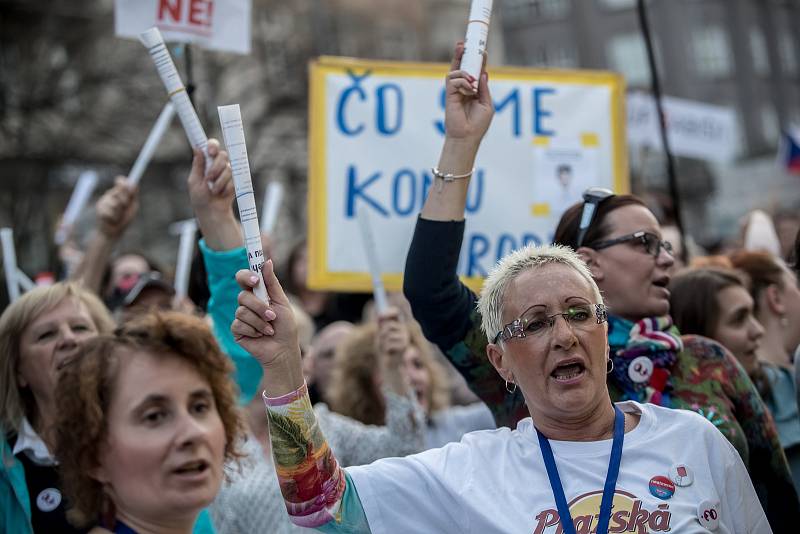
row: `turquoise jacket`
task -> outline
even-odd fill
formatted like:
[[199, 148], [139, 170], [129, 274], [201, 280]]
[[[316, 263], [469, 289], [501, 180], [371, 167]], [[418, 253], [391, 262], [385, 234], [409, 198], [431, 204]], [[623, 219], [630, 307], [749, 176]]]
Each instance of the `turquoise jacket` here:
[[235, 342], [230, 327], [238, 305], [237, 297], [240, 289], [235, 280], [235, 275], [238, 270], [249, 268], [246, 249], [242, 247], [225, 251], [214, 251], [205, 244], [204, 240], [200, 240], [199, 245], [206, 267], [210, 296], [207, 306], [207, 315], [212, 318], [214, 334], [222, 349], [232, 360], [235, 366], [234, 379], [240, 390], [240, 404], [247, 404], [257, 392], [262, 376], [262, 368], [258, 361]]

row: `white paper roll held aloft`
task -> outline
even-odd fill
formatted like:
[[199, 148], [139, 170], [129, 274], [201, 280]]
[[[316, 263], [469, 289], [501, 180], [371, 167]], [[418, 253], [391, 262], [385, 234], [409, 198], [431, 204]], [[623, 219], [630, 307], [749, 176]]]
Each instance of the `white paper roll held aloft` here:
[[267, 186], [262, 204], [262, 208], [261, 231], [271, 235], [274, 229], [282, 200], [284, 191], [283, 184], [272, 180]]
[[180, 223], [180, 238], [178, 250], [178, 255], [176, 263], [174, 288], [177, 298], [185, 298], [188, 294], [189, 277], [194, 248], [197, 226], [195, 219], [190, 219]]
[[144, 144], [128, 176], [128, 181], [130, 185], [137, 185], [148, 165], [164, 134], [167, 130], [172, 122], [175, 111], [175, 106], [170, 102], [167, 103], [159, 115]]
[[488, 41], [488, 37], [492, 8], [493, 0], [472, 0], [464, 45], [464, 51], [461, 62], [460, 69], [465, 71], [477, 80], [473, 85], [477, 90], [477, 81], [480, 76]]
[[169, 52], [158, 28], [154, 27], [140, 34], [140, 40], [147, 49], [156, 67], [158, 73], [165, 87], [169, 97], [182, 124], [191, 146], [200, 149], [206, 157], [206, 168], [209, 168], [212, 162], [208, 154], [208, 139]]
[[0, 242], [2, 246], [4, 272], [5, 274], [8, 294], [10, 302], [13, 302], [20, 297], [20, 289], [17, 277], [17, 269], [15, 249], [13, 238], [13, 230], [10, 228], [0, 228]]
[[269, 303], [262, 271], [265, 260], [261, 243], [260, 229], [247, 152], [244, 132], [239, 104], [224, 106], [218, 106], [218, 112], [225, 144], [229, 156], [233, 177], [237, 203], [250, 269], [255, 272], [261, 277], [261, 282], [253, 289], [256, 295]]
[[55, 236], [55, 243], [60, 246], [64, 244], [68, 238], [74, 224], [85, 207], [97, 185], [98, 177], [96, 171], [85, 171], [80, 175], [61, 220]]
[[382, 274], [375, 241], [369, 221], [366, 213], [358, 212], [356, 215], [361, 233], [362, 240], [370, 271], [376, 310], [380, 314], [385, 313], [388, 308], [388, 302], [384, 285], [382, 279]]

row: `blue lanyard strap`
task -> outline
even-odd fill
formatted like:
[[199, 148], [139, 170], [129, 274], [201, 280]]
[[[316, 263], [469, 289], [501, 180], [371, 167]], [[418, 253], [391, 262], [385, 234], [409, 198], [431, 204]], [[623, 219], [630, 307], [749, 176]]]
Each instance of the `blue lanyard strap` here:
[[135, 530], [134, 530], [123, 522], [116, 519], [113, 531], [114, 534], [137, 534]]
[[[611, 513], [611, 509], [620, 467], [624, 437], [624, 415], [618, 407], [614, 406], [615, 412], [615, 417], [612, 447], [610, 460], [602, 497], [598, 524], [595, 534], [607, 534]], [[541, 434], [537, 428], [537, 435], [546, 469], [557, 507], [561, 524], [564, 534], [576, 534], [574, 524], [567, 504], [565, 495], [552, 450], [548, 439]]]

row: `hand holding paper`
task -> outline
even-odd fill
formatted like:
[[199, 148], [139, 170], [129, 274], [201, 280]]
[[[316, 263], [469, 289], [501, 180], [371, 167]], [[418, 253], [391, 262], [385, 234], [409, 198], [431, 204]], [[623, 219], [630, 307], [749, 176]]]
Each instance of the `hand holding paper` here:
[[138, 189], [135, 185], [131, 185], [125, 177], [118, 176], [113, 187], [104, 193], [97, 202], [96, 207], [97, 227], [99, 232], [111, 239], [118, 239], [127, 228], [138, 211]]

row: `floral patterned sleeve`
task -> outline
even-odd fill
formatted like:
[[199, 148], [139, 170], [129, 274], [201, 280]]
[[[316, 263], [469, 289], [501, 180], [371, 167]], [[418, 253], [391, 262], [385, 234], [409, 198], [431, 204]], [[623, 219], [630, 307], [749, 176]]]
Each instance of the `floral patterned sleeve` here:
[[336, 533], [369, 534], [370, 530], [365, 514], [353, 482], [339, 465], [319, 426], [308, 395], [306, 384], [299, 389], [282, 397], [272, 398], [264, 396], [269, 422], [271, 442], [276, 471], [287, 511], [292, 522], [298, 526], [317, 529], [323, 532]]
[[800, 512], [800, 504], [773, 419], [748, 375], [733, 355], [717, 342], [698, 336], [684, 336], [684, 353], [680, 359], [673, 407], [693, 410], [708, 418], [738, 450], [747, 468], [759, 498], [774, 531], [783, 532], [782, 526], [791, 524]]

